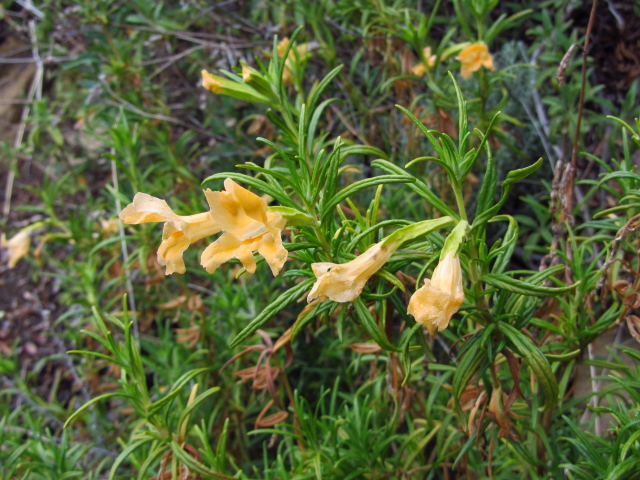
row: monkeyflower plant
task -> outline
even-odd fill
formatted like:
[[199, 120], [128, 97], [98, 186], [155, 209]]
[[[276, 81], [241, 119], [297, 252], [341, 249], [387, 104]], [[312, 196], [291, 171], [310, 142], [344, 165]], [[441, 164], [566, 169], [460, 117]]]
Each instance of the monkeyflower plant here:
[[[448, 73], [457, 101], [457, 141], [449, 134], [427, 128], [408, 108], [396, 106], [409, 120], [406, 136], [420, 135], [422, 155], [403, 165], [378, 147], [336, 137], [322, 119], [333, 99], [322, 98], [342, 67], [337, 67], [305, 93], [298, 84], [289, 85], [288, 69], [297, 76], [304, 74], [306, 49], [295, 49], [297, 31], [288, 42], [275, 42], [268, 66], [241, 64], [236, 72], [202, 73], [202, 86], [209, 91], [267, 107], [265, 114], [277, 132], [276, 141], [258, 137], [270, 153], [260, 164], [250, 161], [237, 165], [237, 170], [214, 173], [203, 181], [202, 210], [179, 216], [169, 205], [174, 199], [160, 199], [138, 191], [119, 216], [125, 224], [164, 222], [157, 258], [168, 274], [189, 274], [189, 270], [200, 268], [192, 258], [194, 248], [202, 248], [199, 264], [211, 275], [211, 290], [215, 291], [216, 271], [234, 266], [238, 276], [268, 268], [281, 291], [228, 340], [229, 352], [215, 352], [229, 357], [229, 363], [250, 351], [260, 351], [260, 360], [251, 374], [255, 388], [276, 392], [275, 376], [285, 375], [275, 353], [286, 345], [288, 367], [295, 359], [296, 335], [321, 323], [342, 343], [346, 332], [362, 340], [355, 349], [386, 357], [391, 376], [400, 378], [399, 386], [424, 378], [424, 362], [434, 361], [436, 345], [443, 344], [455, 368], [444, 380], [450, 383], [453, 409], [463, 431], [472, 432], [474, 416], [482, 404], [464, 405], [467, 389], [482, 391], [477, 399], [490, 399], [492, 412], [502, 400], [502, 392], [511, 389], [513, 399], [519, 390], [505, 381], [526, 364], [541, 385], [535, 401], [543, 409], [550, 410], [558, 400], [558, 384], [543, 346], [521, 330], [533, 320], [541, 298], [561, 294], [575, 286], [564, 286], [554, 276], [563, 266], [539, 272], [509, 271], [509, 264], [517, 242], [517, 219], [501, 213], [514, 183], [534, 173], [542, 165], [542, 158], [524, 168], [511, 171], [499, 181], [489, 140], [500, 113], [493, 116], [484, 131], [468, 128], [467, 103], [452, 73]], [[134, 401], [134, 409], [155, 429], [152, 437], [168, 460], [214, 478], [232, 478], [207, 469], [187, 454], [184, 430], [192, 410], [213, 388], [199, 396], [194, 385], [188, 407], [173, 424], [166, 423], [157, 412], [165, 408], [168, 419], [172, 399], [179, 394], [177, 387], [153, 403], [145, 389], [144, 369], [130, 331], [130, 322], [111, 321], [123, 327], [128, 343], [125, 349], [112, 348], [124, 372], [124, 393], [106, 394]], [[463, 77], [482, 68], [494, 68], [486, 45], [476, 44], [459, 49]], [[296, 434], [299, 422], [294, 391], [287, 382], [289, 406], [272, 399], [258, 416], [261, 422], [272, 405], [283, 409], [270, 417], [270, 426], [287, 421], [291, 413]], [[415, 167], [425, 161], [446, 180], [448, 197], [437, 194], [422, 170]], [[398, 193], [415, 207], [413, 218], [395, 214], [388, 193]], [[264, 329], [268, 325], [281, 333], [274, 343]], [[431, 51], [423, 51], [425, 74], [431, 67]], [[253, 344], [235, 355], [232, 349], [257, 340], [266, 344]], [[508, 412], [492, 421], [508, 425]], [[217, 468], [224, 464], [224, 451], [217, 459], [211, 463]], [[183, 385], [198, 373], [186, 374]], [[472, 170], [479, 186], [469, 180]], [[367, 172], [354, 178], [353, 170]], [[111, 341], [105, 326], [101, 332]]]

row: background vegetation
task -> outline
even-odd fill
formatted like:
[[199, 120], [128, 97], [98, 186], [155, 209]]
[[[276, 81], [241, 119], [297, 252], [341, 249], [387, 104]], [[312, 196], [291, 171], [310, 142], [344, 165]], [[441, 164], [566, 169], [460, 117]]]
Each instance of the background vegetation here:
[[[640, 176], [635, 173], [639, 150], [640, 5], [637, 1], [596, 3], [566, 0], [304, 1], [42, 1], [2, 1], [2, 165], [4, 245], [18, 234], [31, 241], [27, 255], [9, 269], [13, 249], [4, 247], [0, 281], [0, 479], [102, 478], [405, 479], [441, 478], [628, 479], [640, 477], [640, 357], [633, 338], [640, 338], [639, 243]], [[315, 186], [323, 219], [321, 232], [290, 229], [284, 235], [291, 254], [283, 273], [275, 278], [263, 263], [252, 276], [231, 262], [210, 275], [198, 266], [198, 247], [185, 252], [186, 274], [167, 276], [155, 257], [162, 230], [155, 224], [125, 226], [116, 218], [138, 191], [164, 199], [181, 215], [203, 211], [202, 185], [221, 190], [222, 171], [248, 174], [268, 185], [285, 168], [285, 154], [336, 166]], [[401, 225], [466, 210], [475, 226], [463, 254], [468, 300], [446, 331], [431, 339], [406, 313], [406, 304], [417, 283], [435, 268], [445, 235], [435, 234], [398, 252], [353, 305], [325, 302], [311, 309], [298, 302], [313, 284], [309, 266], [329, 251], [343, 264]], [[241, 76], [241, 61], [259, 72], [278, 61], [278, 41], [297, 34], [289, 63], [265, 73], [271, 100], [260, 103], [233, 95], [215, 95], [201, 87], [200, 71]], [[483, 68], [464, 80], [456, 57], [465, 44], [486, 42], [496, 69]], [[460, 147], [450, 161], [458, 167], [472, 147], [475, 160], [455, 173], [421, 130], [428, 130]], [[464, 202], [457, 202], [451, 178], [457, 178]], [[333, 193], [353, 193], [332, 205]], [[583, 70], [582, 45], [590, 41]], [[253, 172], [234, 167], [249, 162]], [[322, 253], [322, 235], [331, 245]], [[409, 162], [430, 155], [433, 161]]]

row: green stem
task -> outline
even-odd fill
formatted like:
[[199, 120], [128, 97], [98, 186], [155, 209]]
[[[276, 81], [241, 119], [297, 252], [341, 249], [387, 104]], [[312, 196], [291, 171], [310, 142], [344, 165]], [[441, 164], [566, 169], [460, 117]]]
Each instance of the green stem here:
[[457, 183], [457, 182], [452, 185], [456, 201], [460, 216], [462, 220], [468, 221], [462, 193], [460, 186]]

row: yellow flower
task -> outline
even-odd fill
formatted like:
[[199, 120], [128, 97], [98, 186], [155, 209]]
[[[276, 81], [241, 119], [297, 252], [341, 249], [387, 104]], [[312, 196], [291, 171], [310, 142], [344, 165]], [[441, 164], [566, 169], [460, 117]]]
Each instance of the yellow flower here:
[[0, 238], [0, 246], [8, 250], [8, 265], [9, 269], [13, 269], [19, 260], [27, 255], [29, 251], [31, 240], [30, 235], [31, 227], [26, 227], [9, 240], [7, 240], [4, 233]]
[[464, 79], [469, 79], [472, 73], [484, 66], [490, 70], [495, 70], [492, 57], [488, 50], [487, 44], [477, 43], [466, 46], [462, 49], [456, 59], [462, 61], [461, 74]]
[[256, 266], [252, 252], [256, 251], [265, 258], [271, 269], [273, 274], [277, 275], [282, 268], [287, 258], [288, 252], [282, 245], [281, 232], [287, 222], [280, 213], [267, 211], [267, 204], [265, 200], [247, 190], [228, 178], [224, 181], [225, 192], [214, 192], [206, 189], [205, 194], [211, 208], [211, 214], [216, 223], [225, 231], [216, 242], [209, 245], [202, 254], [202, 264], [210, 274], [223, 263], [234, 257], [241, 261], [247, 271], [251, 273], [255, 272]]
[[[286, 84], [291, 84], [292, 80], [292, 62], [296, 61], [296, 53], [291, 49], [285, 61], [285, 66], [283, 73], [282, 81]], [[289, 45], [290, 41], [288, 37], [284, 37], [276, 46], [278, 57], [282, 58]], [[305, 43], [297, 45], [296, 50], [299, 57], [304, 57], [308, 51], [308, 45]]]
[[120, 219], [123, 223], [132, 224], [159, 222], [165, 222], [162, 238], [162, 242], [158, 249], [157, 256], [159, 265], [166, 266], [166, 275], [174, 273], [185, 273], [186, 269], [182, 255], [189, 245], [203, 238], [220, 232], [221, 228], [214, 220], [209, 211], [189, 216], [182, 216], [175, 214], [165, 201], [143, 193], [136, 193], [132, 203], [125, 207], [120, 214]]
[[[246, 65], [242, 65], [242, 76], [243, 80], [245, 83], [249, 83], [251, 79], [252, 72], [250, 68]], [[203, 75], [203, 84], [204, 82], [204, 73]]]
[[205, 70], [202, 70], [201, 75], [202, 73], [202, 86], [206, 89], [216, 94], [220, 94], [224, 93], [223, 90], [223, 82], [221, 82], [219, 77], [215, 77]]
[[307, 298], [309, 303], [317, 298], [321, 301], [328, 299], [342, 303], [354, 301], [360, 294], [369, 278], [373, 275], [389, 260], [395, 249], [388, 246], [383, 246], [384, 241], [374, 245], [355, 259], [345, 264], [338, 264], [327, 262], [315, 263], [311, 265], [317, 280]]
[[408, 313], [412, 315], [418, 323], [423, 324], [427, 329], [430, 335], [434, 336], [437, 332], [446, 329], [452, 316], [457, 312], [465, 297], [462, 282], [462, 274], [459, 257], [453, 253], [448, 253], [439, 263], [435, 269], [431, 280], [425, 279], [423, 286], [414, 293], [409, 302]]
[[427, 68], [434, 68], [436, 61], [436, 55], [432, 54], [431, 47], [425, 47], [423, 50], [423, 56], [426, 61], [426, 65], [421, 61], [415, 65], [413, 67], [411, 71], [412, 75], [421, 76], [425, 74]]

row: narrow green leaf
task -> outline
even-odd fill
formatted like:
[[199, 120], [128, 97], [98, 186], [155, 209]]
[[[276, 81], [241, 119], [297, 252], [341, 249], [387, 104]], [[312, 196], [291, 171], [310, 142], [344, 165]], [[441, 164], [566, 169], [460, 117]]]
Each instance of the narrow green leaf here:
[[495, 274], [491, 273], [483, 276], [480, 280], [488, 284], [497, 288], [506, 290], [515, 293], [528, 296], [545, 297], [558, 295], [569, 291], [576, 287], [581, 282], [579, 281], [572, 285], [563, 287], [544, 287], [539, 285], [535, 285], [522, 280], [515, 279], [505, 274]]
[[250, 336], [276, 314], [287, 306], [295, 301], [305, 292], [310, 289], [312, 285], [316, 280], [315, 278], [309, 278], [280, 295], [277, 299], [270, 304], [236, 336], [230, 344], [230, 348], [234, 348]]
[[377, 185], [393, 183], [409, 183], [415, 181], [415, 178], [407, 175], [384, 175], [365, 179], [353, 183], [336, 194], [329, 200], [325, 204], [321, 213], [321, 218], [325, 218], [332, 212], [334, 207], [347, 198], [359, 191]]
[[559, 390], [557, 381], [549, 363], [543, 353], [522, 333], [509, 324], [504, 322], [498, 322], [498, 328], [507, 338], [513, 350], [526, 360], [536, 376], [538, 383], [542, 388], [545, 401], [543, 409], [548, 411], [558, 400], [558, 396]]
[[[408, 187], [424, 199], [442, 214], [453, 217], [454, 219], [459, 220], [459, 215], [445, 204], [425, 183], [415, 178], [415, 181], [407, 184]], [[389, 173], [408, 175], [403, 169], [388, 161], [377, 159], [372, 162], [372, 166], [380, 169]]]
[[353, 303], [357, 315], [364, 329], [375, 342], [382, 348], [388, 351], [399, 352], [399, 349], [389, 342], [385, 333], [380, 328], [362, 299], [359, 296]]

